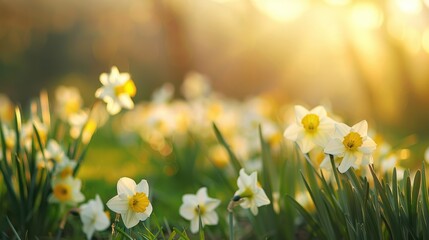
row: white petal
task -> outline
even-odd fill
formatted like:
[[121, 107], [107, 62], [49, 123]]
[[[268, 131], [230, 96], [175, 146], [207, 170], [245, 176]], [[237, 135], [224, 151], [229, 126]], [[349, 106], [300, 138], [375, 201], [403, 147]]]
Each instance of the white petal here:
[[335, 133], [334, 137], [341, 138], [341, 139], [345, 136], [350, 133], [351, 128], [345, 124], [343, 123], [335, 123]]
[[92, 237], [95, 230], [94, 226], [90, 224], [84, 224], [82, 228], [83, 232], [85, 233], [88, 240], [90, 240]]
[[310, 112], [315, 114], [319, 116], [320, 119], [320, 117], [324, 117], [328, 114], [327, 113], [324, 107], [322, 106], [318, 106], [316, 107], [311, 110], [310, 111]]
[[313, 139], [314, 144], [319, 146], [323, 148], [325, 147], [331, 138], [330, 133], [329, 135], [327, 131], [318, 130], [318, 133], [314, 135], [312, 141]]
[[106, 205], [107, 205], [108, 208], [117, 213], [126, 213], [129, 207], [128, 203], [128, 199], [124, 198], [121, 198], [120, 199], [119, 194], [108, 201]]
[[109, 77], [107, 73], [102, 73], [99, 78], [100, 82], [104, 85], [108, 85], [110, 84], [109, 79]]
[[136, 192], [142, 192], [146, 194], [148, 197], [149, 195], [149, 186], [146, 180], [142, 179], [144, 180], [141, 180], [139, 184], [136, 187]]
[[359, 133], [359, 134], [363, 137], [367, 136], [368, 129], [368, 125], [366, 120], [364, 120], [352, 126], [352, 129]]
[[191, 220], [191, 226], [190, 228], [192, 233], [197, 233], [199, 229], [199, 219], [198, 217]]
[[106, 229], [110, 225], [110, 221], [107, 216], [104, 212], [100, 212], [98, 216], [97, 217], [97, 221], [94, 223], [94, 227], [97, 231], [101, 231]]
[[[368, 154], [364, 154], [362, 158], [361, 166], [362, 165], [363, 166], [365, 166], [372, 163], [373, 162], [373, 158], [372, 155]], [[393, 170], [393, 167], [392, 168]]]
[[352, 154], [346, 153], [341, 163], [338, 168], [338, 169], [340, 173], [344, 173], [352, 166], [353, 166], [356, 160], [356, 157]]
[[127, 109], [133, 109], [134, 107], [134, 103], [129, 95], [125, 94], [120, 94], [118, 97], [119, 103], [120, 101], [121, 106]]
[[365, 154], [371, 154], [376, 148], [376, 144], [372, 139], [368, 137], [358, 149], [361, 152]]
[[100, 99], [104, 98], [100, 96], [103, 94], [104, 89], [102, 88], [98, 88], [95, 93], [95, 97], [98, 98], [102, 98]]
[[121, 214], [125, 227], [129, 229], [133, 227], [139, 223], [139, 219], [138, 219], [136, 214], [132, 209], [128, 209], [127, 213]]
[[254, 201], [256, 206], [258, 207], [270, 204], [270, 201], [266, 194], [262, 188], [259, 188], [259, 189], [255, 196], [254, 197]]
[[121, 109], [121, 105], [116, 101], [112, 101], [107, 103], [107, 110], [111, 115], [115, 115], [115, 114], [119, 113], [119, 112]]
[[202, 217], [202, 221], [204, 225], [216, 225], [218, 222], [218, 216], [216, 212], [214, 211], [208, 211], [210, 212], [206, 212]]
[[217, 199], [213, 199], [211, 198], [205, 201], [205, 207], [206, 211], [212, 211], [220, 205], [221, 201]]
[[332, 168], [332, 166], [330, 160], [330, 156], [327, 154], [325, 154], [325, 156], [323, 160], [320, 164], [319, 167], [327, 170], [331, 170]]
[[198, 201], [198, 203], [202, 203], [205, 202], [208, 197], [207, 190], [207, 188], [205, 187], [200, 188], [197, 192], [196, 197]]
[[309, 113], [309, 111], [307, 109], [300, 105], [296, 105], [295, 108], [295, 114], [297, 123], [301, 123], [303, 117]]
[[258, 213], [258, 207], [256, 205], [252, 205], [250, 208], [250, 209], [252, 213], [252, 214], [256, 216]]
[[197, 206], [199, 204], [198, 201], [197, 196], [193, 194], [186, 194], [182, 197], [182, 201], [187, 204], [194, 205], [192, 206]]
[[292, 124], [285, 130], [284, 135], [285, 138], [292, 141], [296, 141], [299, 133], [304, 131], [302, 127], [296, 124]]
[[244, 169], [241, 169], [239, 172], [239, 178], [237, 180], [237, 184], [240, 190], [244, 190], [246, 187], [251, 185], [252, 181], [251, 177], [245, 173]]
[[302, 152], [305, 154], [312, 150], [315, 146], [314, 142], [313, 144], [313, 139], [307, 134], [306, 134], [303, 139], [298, 140], [297, 143], [299, 146]]
[[116, 66], [112, 66], [110, 75], [116, 78], [119, 74], [119, 71], [117, 67]]
[[325, 153], [330, 154], [336, 156], [341, 156], [344, 154], [345, 150], [345, 149], [344, 145], [340, 139], [336, 138], [335, 139], [331, 139], [326, 146], [324, 150]]
[[182, 217], [188, 220], [190, 220], [194, 219], [197, 215], [195, 211], [195, 206], [187, 204], [182, 204], [180, 208], [179, 207], [179, 212]]
[[144, 213], [148, 218], [150, 216], [153, 210], [152, 204], [150, 202], [146, 209]]
[[124, 194], [128, 196], [133, 196], [136, 192], [136, 184], [134, 180], [130, 178], [126, 177], [121, 177], [123, 178], [120, 178], [117, 184], [117, 189], [118, 195]]

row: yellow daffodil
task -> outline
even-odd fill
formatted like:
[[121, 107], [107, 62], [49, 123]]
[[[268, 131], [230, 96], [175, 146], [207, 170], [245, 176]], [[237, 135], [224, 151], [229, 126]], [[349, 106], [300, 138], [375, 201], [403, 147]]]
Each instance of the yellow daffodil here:
[[91, 239], [95, 231], [101, 231], [106, 229], [110, 225], [110, 221], [107, 215], [104, 211], [104, 207], [99, 195], [96, 195], [96, 199], [90, 200], [85, 204], [82, 204], [79, 209], [80, 209], [80, 217], [83, 224], [83, 232], [87, 235], [87, 239]]
[[323, 106], [318, 106], [309, 111], [305, 108], [301, 106], [297, 105], [295, 109], [296, 122], [288, 127], [284, 132], [284, 136], [288, 139], [294, 141], [298, 144], [300, 148], [303, 153], [307, 153], [312, 150], [316, 146], [320, 146], [323, 148], [327, 143], [334, 132], [334, 120], [328, 117], [326, 111]]
[[202, 225], [216, 225], [219, 219], [217, 214], [214, 210], [219, 206], [220, 200], [212, 198], [208, 196], [206, 187], [203, 187], [198, 190], [196, 195], [192, 194], [185, 194], [182, 199], [183, 203], [180, 208], [179, 212], [182, 217], [192, 222], [190, 228], [192, 233], [196, 233], [199, 229], [199, 216], [201, 219]]
[[100, 82], [104, 85], [95, 92], [96, 97], [101, 99], [107, 103], [107, 111], [112, 115], [117, 114], [122, 108], [131, 109], [135, 106], [131, 98], [135, 96], [136, 92], [136, 87], [133, 81], [128, 73], [120, 73], [117, 67], [113, 66], [110, 73], [111, 74], [103, 73], [100, 76]]
[[326, 146], [324, 151], [328, 154], [343, 158], [339, 166], [338, 165], [338, 170], [342, 173], [346, 172], [350, 167], [357, 168], [361, 165], [365, 165], [369, 164], [372, 160], [372, 153], [376, 148], [376, 143], [367, 135], [368, 129], [368, 125], [366, 121], [362, 121], [350, 127], [343, 123], [339, 123], [335, 125], [335, 134]]
[[113, 211], [121, 215], [121, 216], [126, 228], [131, 228], [138, 224], [140, 220], [143, 221], [147, 219], [152, 212], [152, 206], [149, 200], [149, 188], [148, 184], [146, 180], [141, 180], [139, 184], [136, 184], [134, 180], [124, 177], [118, 180], [117, 186], [117, 190], [118, 194], [107, 202], [107, 206]]
[[245, 169], [241, 169], [239, 173], [239, 177], [237, 180], [237, 184], [239, 188], [234, 195], [234, 199], [241, 200], [240, 206], [246, 209], [249, 207], [253, 215], [258, 215], [258, 207], [270, 204], [270, 201], [267, 196], [264, 190], [258, 185], [257, 178], [257, 172], [253, 172], [248, 176], [244, 170]]

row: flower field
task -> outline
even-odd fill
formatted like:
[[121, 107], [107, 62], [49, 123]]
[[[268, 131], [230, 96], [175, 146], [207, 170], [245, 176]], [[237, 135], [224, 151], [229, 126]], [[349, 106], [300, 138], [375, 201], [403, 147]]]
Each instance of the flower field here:
[[429, 113], [429, 0], [122, 0], [92, 0], [88, 1], [48, 0], [24, 1], [6, 0], [0, 3], [0, 239], [61, 239], [164, 240], [273, 239], [277, 240], [340, 239], [429, 239]]
[[399, 165], [404, 149], [394, 149], [378, 135], [365, 120], [352, 124], [342, 122], [340, 118], [322, 106], [307, 109], [302, 106], [280, 106], [261, 96], [243, 101], [226, 98], [213, 91], [207, 77], [194, 72], [187, 76], [180, 90], [184, 98], [174, 98], [174, 88], [169, 83], [154, 92], [150, 101], [134, 103], [133, 98], [137, 90], [130, 74], [113, 67], [110, 72], [100, 74], [100, 87], [95, 91], [93, 104], [86, 107], [76, 87], [58, 87], [52, 99], [45, 91], [25, 110], [3, 97], [0, 138], [1, 146], [1, 229], [2, 236], [18, 239], [36, 238], [69, 239], [248, 239], [428, 239], [429, 203], [425, 162], [421, 157], [421, 168], [409, 170]]

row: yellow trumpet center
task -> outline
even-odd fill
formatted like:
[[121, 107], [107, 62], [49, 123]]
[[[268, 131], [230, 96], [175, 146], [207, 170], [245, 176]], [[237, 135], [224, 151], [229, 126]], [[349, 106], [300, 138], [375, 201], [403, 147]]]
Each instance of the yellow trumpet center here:
[[74, 170], [70, 167], [65, 167], [60, 173], [60, 177], [64, 179], [65, 178], [72, 175], [73, 171]]
[[350, 132], [349, 134], [344, 137], [343, 144], [346, 148], [347, 150], [351, 151], [355, 151], [363, 144], [363, 140], [360, 134], [356, 132]]
[[118, 96], [122, 94], [126, 94], [130, 96], [130, 97], [134, 97], [136, 93], [136, 87], [133, 81], [131, 80], [129, 80], [124, 83], [124, 84], [116, 86], [115, 88], [115, 92], [116, 96]]
[[56, 198], [60, 201], [63, 202], [68, 200], [71, 199], [71, 188], [69, 185], [60, 183], [53, 188], [53, 193]]
[[320, 123], [320, 120], [318, 115], [310, 113], [305, 116], [304, 117], [301, 122], [304, 128], [307, 132], [312, 133], [316, 131]]
[[198, 215], [203, 216], [205, 214], [206, 210], [204, 206], [198, 205], [194, 210], [197, 215], [200, 214]]
[[134, 212], [141, 213], [145, 212], [146, 209], [149, 205], [149, 200], [146, 194], [142, 192], [141, 193], [137, 193], [128, 199], [129, 203], [128, 201], [129, 206]]

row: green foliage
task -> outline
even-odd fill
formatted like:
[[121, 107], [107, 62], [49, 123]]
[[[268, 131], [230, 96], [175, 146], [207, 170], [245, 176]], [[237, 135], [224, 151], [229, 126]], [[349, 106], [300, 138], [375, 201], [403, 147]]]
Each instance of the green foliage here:
[[[289, 201], [295, 206], [304, 218], [313, 237], [321, 239], [419, 239], [427, 239], [427, 215], [428, 203], [425, 171], [423, 166], [422, 171], [417, 171], [412, 182], [409, 172], [405, 172], [403, 180], [398, 181], [396, 170], [393, 170], [392, 179], [389, 183], [378, 178], [372, 166], [368, 167], [372, 175], [371, 184], [366, 178], [357, 176], [352, 169], [341, 175], [336, 169], [334, 173], [335, 183], [326, 180], [324, 176], [308, 165], [308, 170], [314, 172], [302, 178], [315, 206], [315, 212], [308, 212], [290, 196]], [[332, 165], [335, 169], [333, 159], [331, 158]]]

